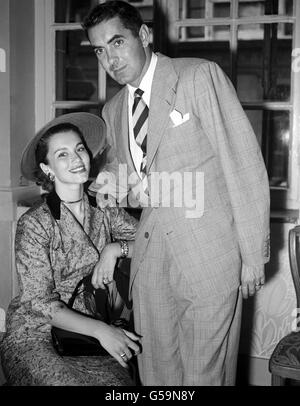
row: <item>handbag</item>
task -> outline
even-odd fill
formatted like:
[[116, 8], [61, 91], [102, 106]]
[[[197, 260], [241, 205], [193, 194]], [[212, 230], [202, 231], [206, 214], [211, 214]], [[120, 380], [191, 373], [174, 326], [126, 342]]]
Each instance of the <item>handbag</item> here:
[[[51, 330], [52, 342], [55, 349], [60, 356], [95, 356], [108, 355], [108, 353], [102, 346], [98, 340], [93, 337], [78, 333], [73, 332], [52, 326]], [[91, 283], [91, 279], [92, 275], [88, 275], [79, 281], [71, 297], [68, 302], [68, 307], [72, 310], [75, 299], [81, 293], [87, 294], [93, 302], [92, 310], [94, 314], [94, 318], [115, 326], [128, 330], [132, 330], [129, 321], [123, 318], [113, 319], [113, 310], [110, 304], [110, 300], [108, 286], [106, 290], [100, 289], [95, 290]], [[80, 287], [84, 288], [80, 291]]]

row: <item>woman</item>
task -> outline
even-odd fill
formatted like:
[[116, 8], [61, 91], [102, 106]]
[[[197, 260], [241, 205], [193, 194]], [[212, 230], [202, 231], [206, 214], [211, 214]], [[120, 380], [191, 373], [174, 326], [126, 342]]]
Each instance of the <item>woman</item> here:
[[[104, 125], [101, 119], [89, 113], [71, 113], [54, 119], [35, 136], [23, 153], [21, 164], [22, 173], [27, 179], [35, 181], [49, 192], [44, 199], [26, 212], [18, 221], [15, 243], [16, 265], [19, 282], [20, 294], [12, 300], [7, 313], [7, 330], [1, 345], [2, 364], [8, 383], [12, 385], [133, 385], [128, 373], [127, 364], [133, 353], [139, 353], [139, 337], [133, 333], [110, 325], [90, 317], [91, 313], [87, 301], [79, 297], [71, 310], [66, 305], [77, 283], [85, 276], [93, 272], [92, 282], [96, 288], [107, 286], [113, 298], [116, 311], [121, 311], [124, 305], [112, 279], [117, 257], [131, 256], [132, 246], [136, 228], [136, 220], [131, 217], [122, 209], [113, 208], [101, 210], [91, 205], [90, 199], [84, 192], [84, 185], [88, 180], [90, 168], [90, 152], [95, 156], [105, 149]], [[111, 356], [91, 357], [61, 357], [55, 351], [52, 345], [50, 330], [52, 326], [91, 336], [97, 339]]]

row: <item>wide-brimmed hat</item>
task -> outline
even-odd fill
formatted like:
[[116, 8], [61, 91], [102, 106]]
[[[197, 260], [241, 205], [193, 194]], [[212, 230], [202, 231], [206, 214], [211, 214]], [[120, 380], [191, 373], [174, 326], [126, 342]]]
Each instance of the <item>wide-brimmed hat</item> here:
[[45, 125], [26, 146], [22, 154], [21, 163], [21, 172], [24, 177], [29, 180], [34, 181], [36, 180], [35, 176], [35, 172], [37, 168], [35, 154], [37, 146], [42, 136], [51, 128], [59, 124], [68, 123], [77, 126], [83, 135], [87, 145], [93, 156], [93, 158], [102, 153], [107, 146], [106, 135], [106, 129], [104, 121], [99, 117], [93, 114], [84, 112], [77, 112], [62, 115], [54, 119]]

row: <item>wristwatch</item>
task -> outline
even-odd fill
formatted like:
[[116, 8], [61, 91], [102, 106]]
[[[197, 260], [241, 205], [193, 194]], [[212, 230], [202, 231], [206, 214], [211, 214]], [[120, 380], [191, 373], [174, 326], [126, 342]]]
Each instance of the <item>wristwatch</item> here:
[[121, 258], [127, 258], [128, 256], [129, 250], [129, 246], [127, 241], [125, 240], [120, 240], [119, 243], [120, 243], [121, 251]]

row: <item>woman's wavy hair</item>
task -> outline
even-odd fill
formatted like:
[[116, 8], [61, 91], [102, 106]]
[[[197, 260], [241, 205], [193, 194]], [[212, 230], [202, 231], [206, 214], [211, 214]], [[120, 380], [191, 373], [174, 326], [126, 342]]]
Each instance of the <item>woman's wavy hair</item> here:
[[54, 181], [49, 178], [43, 171], [40, 166], [41, 162], [47, 165], [49, 164], [47, 157], [49, 149], [49, 141], [51, 137], [58, 133], [64, 133], [72, 131], [78, 134], [83, 144], [87, 150], [91, 160], [91, 153], [87, 146], [86, 142], [82, 133], [78, 127], [73, 124], [69, 123], [63, 123], [54, 126], [47, 130], [43, 136], [40, 139], [37, 145], [35, 153], [36, 167], [35, 174], [36, 184], [41, 187], [44, 191], [51, 192], [54, 188]]

